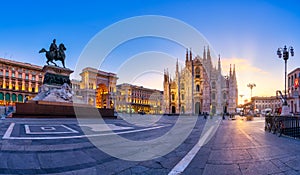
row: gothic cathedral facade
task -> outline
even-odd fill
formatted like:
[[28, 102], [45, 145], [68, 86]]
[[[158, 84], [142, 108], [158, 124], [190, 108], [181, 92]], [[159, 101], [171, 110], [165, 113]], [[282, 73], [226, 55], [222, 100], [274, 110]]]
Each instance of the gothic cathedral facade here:
[[234, 113], [238, 102], [238, 89], [235, 68], [235, 64], [232, 71], [230, 64], [229, 75], [225, 76], [222, 75], [221, 63], [220, 56], [219, 56], [217, 68], [213, 66], [209, 48], [205, 49], [204, 46], [203, 57], [198, 56], [198, 55], [193, 58], [192, 52], [187, 50], [186, 52], [185, 67], [179, 71], [178, 59], [176, 65], [175, 77], [171, 78], [169, 71], [165, 70], [164, 75], [164, 80], [163, 84], [164, 88], [164, 104], [163, 108], [165, 113], [172, 114], [188, 114], [197, 115], [206, 112], [215, 115], [219, 115], [225, 113]]

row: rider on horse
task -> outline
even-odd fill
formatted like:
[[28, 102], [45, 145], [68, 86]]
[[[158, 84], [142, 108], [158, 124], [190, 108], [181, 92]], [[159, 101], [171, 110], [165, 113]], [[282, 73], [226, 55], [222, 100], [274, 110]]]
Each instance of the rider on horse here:
[[53, 42], [51, 44], [49, 49], [50, 53], [54, 54], [53, 55], [53, 58], [56, 58], [58, 55], [58, 48], [56, 44], [56, 39], [53, 39]]
[[53, 39], [53, 41], [50, 46], [49, 51], [48, 51], [44, 48], [43, 48], [38, 52], [41, 53], [46, 53], [47, 62], [46, 60], [46, 62], [49, 66], [49, 62], [50, 62], [56, 66], [58, 65], [54, 62], [52, 61], [61, 61], [64, 68], [65, 68], [65, 59], [66, 55], [65, 55], [64, 51], [66, 51], [66, 49], [63, 43], [60, 44], [58, 48], [56, 44], [56, 39]]

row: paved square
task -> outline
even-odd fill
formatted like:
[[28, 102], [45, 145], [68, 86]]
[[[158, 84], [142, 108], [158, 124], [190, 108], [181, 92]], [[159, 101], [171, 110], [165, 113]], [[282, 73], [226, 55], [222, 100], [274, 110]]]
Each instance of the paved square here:
[[[185, 175], [194, 174], [201, 175], [222, 174], [237, 175], [284, 174], [300, 174], [299, 161], [300, 163], [300, 144], [299, 140], [295, 140], [284, 136], [280, 137], [260, 129], [264, 126], [264, 119], [257, 118], [253, 121], [245, 121], [238, 118], [234, 121], [228, 120], [221, 120], [221, 116], [205, 120], [199, 116], [196, 126], [188, 138], [174, 150], [164, 156], [151, 160], [138, 162], [128, 161], [111, 156], [91, 143], [88, 137], [95, 137], [100, 144], [103, 139], [110, 139], [108, 146], [122, 143], [119, 141], [114, 141], [110, 135], [117, 134], [122, 137], [135, 141], [147, 141], [159, 137], [170, 129], [177, 120], [174, 116], [165, 116], [156, 126], [148, 127], [138, 127], [129, 124], [123, 120], [106, 120], [106, 127], [102, 124], [98, 124], [92, 120], [87, 120], [84, 124], [80, 124], [75, 120], [63, 119], [55, 120], [36, 120], [8, 119], [1, 123], [0, 134], [0, 157], [5, 161], [0, 161], [0, 174], [66, 174], [180, 174]], [[207, 127], [220, 120], [220, 125], [210, 140], [206, 143], [201, 138], [207, 138], [214, 132], [208, 132], [202, 135], [202, 130], [213, 131]], [[80, 129], [83, 128], [88, 131], [87, 135]], [[108, 128], [114, 131], [108, 133]]]

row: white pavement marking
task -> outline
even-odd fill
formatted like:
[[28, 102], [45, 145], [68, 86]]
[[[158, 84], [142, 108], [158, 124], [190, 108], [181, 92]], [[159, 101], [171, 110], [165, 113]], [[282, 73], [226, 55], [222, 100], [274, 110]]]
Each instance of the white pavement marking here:
[[[62, 134], [75, 133], [79, 133], [79, 132], [75, 130], [64, 125], [24, 125], [26, 134], [33, 134], [31, 135], [36, 134]], [[35, 132], [30, 130], [30, 127], [40, 127], [43, 131], [44, 129], [42, 128], [53, 128], [51, 132], [51, 129], [50, 131], [48, 130], [44, 132]], [[53, 131], [54, 130], [56, 129], [54, 128], [58, 126], [58, 127], [62, 127], [68, 130], [69, 131], [63, 131], [57, 132]]]
[[7, 139], [24, 140], [42, 140], [59, 139], [69, 139], [80, 138], [91, 137], [104, 136], [118, 134], [118, 135], [132, 133], [146, 131], [162, 128], [170, 126], [170, 125], [159, 126], [148, 128], [134, 130], [128, 131], [119, 132], [115, 133], [116, 132], [108, 133], [96, 134], [86, 135], [68, 136], [63, 136], [57, 137], [59, 136], [51, 137], [10, 137], [13, 129], [15, 125], [15, 123], [11, 123], [11, 124], [7, 130], [5, 134], [2, 138], [3, 139]]
[[[217, 127], [214, 125], [209, 128], [209, 129], [201, 138], [197, 143], [188, 153], [181, 161], [177, 164], [176, 165], [168, 174], [169, 175], [177, 175], [182, 173], [190, 163], [193, 159], [200, 149], [204, 144], [207, 139], [214, 131]], [[218, 122], [219, 120], [215, 121]]]
[[40, 128], [44, 131], [55, 131], [57, 129], [55, 127], [51, 127], [47, 126], [46, 127], [42, 127]]
[[3, 139], [8, 139], [10, 136], [12, 132], [15, 125], [15, 123], [11, 123], [9, 127], [2, 138]]
[[117, 126], [114, 124], [82, 124], [78, 125], [81, 127], [82, 126], [86, 126], [90, 128], [91, 128], [91, 130], [96, 132], [105, 131], [115, 130], [119, 130], [134, 129], [133, 127], [127, 127]]

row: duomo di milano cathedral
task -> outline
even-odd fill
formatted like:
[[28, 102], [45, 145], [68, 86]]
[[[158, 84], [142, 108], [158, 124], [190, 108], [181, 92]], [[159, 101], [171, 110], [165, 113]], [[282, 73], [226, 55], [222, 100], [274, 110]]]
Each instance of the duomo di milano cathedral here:
[[175, 77], [171, 78], [169, 71], [165, 70], [164, 75], [164, 80], [163, 84], [164, 88], [164, 106], [163, 108], [165, 113], [180, 114], [197, 114], [205, 112], [214, 114], [231, 113], [235, 112], [238, 101], [238, 89], [235, 69], [235, 65], [233, 65], [233, 70], [230, 64], [229, 75], [225, 76], [222, 75], [221, 61], [219, 56], [217, 68], [213, 66], [209, 47], [207, 47], [207, 52], [204, 46], [203, 57], [197, 56], [193, 57], [192, 52], [187, 50], [186, 52], [185, 67], [179, 71], [178, 60], [176, 66]]

